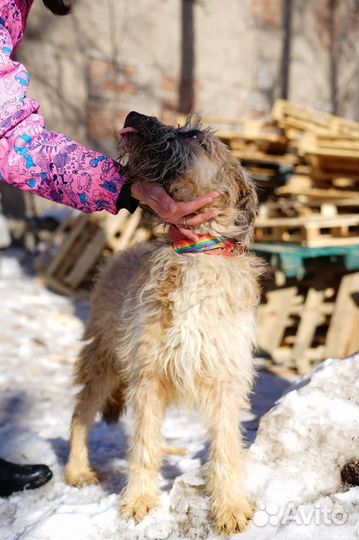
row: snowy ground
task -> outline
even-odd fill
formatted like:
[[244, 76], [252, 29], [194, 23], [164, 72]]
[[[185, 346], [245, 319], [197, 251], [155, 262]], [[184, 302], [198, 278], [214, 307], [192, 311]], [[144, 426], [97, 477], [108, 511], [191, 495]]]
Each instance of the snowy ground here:
[[[185, 457], [169, 456], [162, 470], [162, 507], [152, 512], [140, 525], [120, 519], [117, 510], [120, 492], [126, 481], [126, 442], [131, 420], [129, 416], [111, 428], [98, 421], [91, 435], [92, 462], [102, 473], [102, 485], [80, 489], [67, 487], [63, 481], [63, 467], [68, 451], [68, 433], [74, 393], [71, 383], [71, 374], [88, 308], [86, 303], [74, 305], [71, 301], [47, 290], [36, 279], [23, 273], [14, 257], [0, 257], [0, 456], [24, 463], [45, 462], [53, 469], [54, 479], [44, 487], [0, 500], [0, 540], [52, 540], [189, 539], [218, 539], [210, 526], [201, 467], [207, 456], [206, 432], [197, 414], [170, 409], [165, 422], [164, 433], [170, 443], [190, 450]], [[257, 433], [258, 421], [288, 389], [290, 382], [263, 371], [258, 378], [251, 410], [244, 419], [247, 438], [251, 445], [247, 484], [248, 490], [258, 509], [252, 524], [245, 533], [235, 536], [244, 540], [284, 539], [358, 539], [359, 488], [342, 486], [339, 469], [351, 458], [358, 454], [359, 394], [359, 357], [338, 362], [329, 361], [282, 398], [278, 405], [262, 419]]]

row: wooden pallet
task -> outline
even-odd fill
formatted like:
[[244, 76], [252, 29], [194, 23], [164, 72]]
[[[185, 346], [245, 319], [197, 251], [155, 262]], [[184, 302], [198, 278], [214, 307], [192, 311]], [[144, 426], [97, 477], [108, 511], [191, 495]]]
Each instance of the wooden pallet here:
[[151, 228], [142, 223], [142, 209], [138, 209], [132, 215], [124, 211], [115, 216], [108, 214], [101, 214], [72, 216], [62, 225], [57, 236], [59, 240], [58, 246], [52, 249], [55, 253], [47, 265], [42, 268], [41, 276], [47, 285], [60, 292], [78, 297], [88, 296], [99, 262], [105, 257], [115, 252], [123, 250], [136, 243], [148, 240], [152, 235]]
[[259, 217], [256, 221], [255, 236], [256, 242], [281, 242], [296, 243], [304, 246], [311, 247], [353, 245], [358, 243], [359, 233], [359, 215], [355, 214], [349, 214], [329, 218], [325, 216], [282, 218], [267, 218]]
[[255, 150], [250, 148], [243, 151], [237, 150], [233, 151], [233, 155], [242, 161], [246, 161], [260, 164], [261, 165], [269, 164], [273, 164], [277, 166], [277, 167], [285, 165], [286, 166], [294, 166], [298, 162], [298, 158], [294, 154], [276, 155], [268, 154], [259, 150]]
[[302, 216], [315, 217], [319, 215], [327, 217], [333, 217], [340, 215], [354, 214], [359, 212], [359, 197], [351, 198], [337, 198], [329, 199], [324, 192], [322, 198], [309, 192], [307, 193], [300, 193], [285, 197], [279, 197], [272, 201], [268, 201], [259, 207], [259, 216], [274, 218], [277, 217], [300, 217]]
[[311, 167], [311, 176], [317, 180], [347, 176], [353, 182], [359, 182], [359, 141], [349, 137], [341, 137], [333, 135], [320, 135], [309, 133], [305, 133], [299, 140], [297, 147], [298, 155], [302, 157]]
[[359, 212], [359, 201], [348, 199], [339, 199], [328, 202], [326, 198], [322, 199], [300, 194], [294, 197], [281, 197], [274, 201], [269, 201], [260, 207], [259, 211], [259, 215], [272, 218], [289, 217], [302, 217], [306, 216], [312, 218], [318, 216], [333, 217], [341, 215], [351, 214]]
[[221, 129], [216, 132], [217, 136], [234, 151], [254, 151], [258, 150], [271, 155], [281, 155], [285, 154], [287, 150], [288, 140], [280, 129], [272, 123], [267, 123], [260, 120], [248, 120], [243, 122], [240, 128], [230, 129]]
[[266, 293], [266, 303], [259, 306], [257, 321], [257, 342], [260, 349], [271, 356], [273, 363], [295, 369], [300, 373], [305, 373], [311, 370], [313, 365], [329, 357], [340, 358], [353, 353], [359, 349], [359, 305], [358, 298], [359, 272], [343, 276], [336, 291], [331, 287], [324, 288], [309, 287], [307, 291], [299, 291], [298, 286], [291, 286]]
[[334, 188], [324, 189], [321, 187], [315, 187], [309, 177], [300, 177], [294, 174], [286, 185], [275, 190], [275, 194], [280, 197], [286, 196], [305, 197], [309, 200], [315, 200], [328, 203], [343, 203], [347, 202], [351, 205], [359, 205], [359, 194], [357, 191], [347, 190], [342, 190]]
[[285, 184], [292, 174], [296, 160], [295, 156], [289, 155], [283, 156], [271, 155], [258, 151], [250, 151], [246, 149], [245, 151], [233, 150], [233, 155], [238, 158], [243, 166], [250, 172], [253, 179], [258, 185], [258, 193], [260, 200], [266, 200], [276, 187], [280, 186]]
[[358, 140], [359, 134], [359, 124], [355, 122], [336, 116], [307, 107], [297, 105], [285, 100], [277, 100], [274, 105], [272, 111], [272, 117], [285, 132], [288, 139], [296, 139], [305, 132], [327, 135], [350, 137]]
[[329, 134], [323, 134], [304, 133], [296, 145], [299, 155], [304, 156], [307, 154], [321, 155], [335, 157], [345, 157], [359, 160], [359, 140], [352, 138]]
[[333, 217], [340, 214], [354, 214], [359, 212], [359, 193], [355, 191], [330, 187], [326, 189], [317, 186], [308, 175], [298, 175], [294, 174], [284, 186], [277, 187], [274, 191], [275, 199], [268, 201], [260, 208], [259, 214], [268, 217], [288, 217], [309, 216], [314, 213], [329, 217]]
[[[334, 187], [348, 187], [351, 189], [356, 189], [359, 183], [358, 168], [359, 170], [359, 162], [358, 158], [338, 157], [306, 154], [305, 160], [311, 167], [311, 177], [317, 181], [331, 182]], [[342, 178], [346, 178], [345, 183], [336, 180]]]

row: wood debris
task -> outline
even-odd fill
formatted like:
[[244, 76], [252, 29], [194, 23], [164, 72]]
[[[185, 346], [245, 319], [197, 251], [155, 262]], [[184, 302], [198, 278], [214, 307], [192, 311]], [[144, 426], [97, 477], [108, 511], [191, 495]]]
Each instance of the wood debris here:
[[53, 254], [49, 262], [46, 262], [46, 254], [41, 256], [36, 263], [42, 278], [49, 287], [64, 294], [71, 294], [77, 298], [88, 297], [98, 266], [105, 257], [123, 250], [137, 243], [147, 241], [158, 235], [158, 228], [153, 228], [143, 216], [142, 210], [138, 208], [132, 215], [124, 211], [115, 216], [105, 213], [85, 215], [72, 214], [57, 231], [58, 244], [51, 247]]

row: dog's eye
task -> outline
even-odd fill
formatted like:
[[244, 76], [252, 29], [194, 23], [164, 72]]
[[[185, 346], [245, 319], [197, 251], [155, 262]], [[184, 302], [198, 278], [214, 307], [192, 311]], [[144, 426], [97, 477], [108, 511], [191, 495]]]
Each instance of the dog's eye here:
[[188, 131], [179, 131], [178, 134], [181, 138], [186, 139], [198, 140], [199, 139], [198, 132], [197, 130], [190, 130]]

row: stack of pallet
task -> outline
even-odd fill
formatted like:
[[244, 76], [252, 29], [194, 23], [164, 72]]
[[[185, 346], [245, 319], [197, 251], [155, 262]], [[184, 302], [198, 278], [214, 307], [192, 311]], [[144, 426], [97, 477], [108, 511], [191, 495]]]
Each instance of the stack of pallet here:
[[[359, 347], [359, 272], [359, 127], [357, 123], [278, 100], [273, 109], [272, 118], [278, 131], [278, 136], [286, 139], [285, 157], [295, 161], [290, 178], [281, 186], [277, 185], [262, 204], [256, 224], [256, 238], [255, 251], [269, 262], [274, 273], [276, 286], [269, 284], [258, 313], [258, 343], [263, 352], [268, 354], [276, 366], [293, 368], [302, 373], [307, 372], [317, 362], [329, 356], [340, 357], [355, 352]], [[248, 167], [248, 151], [236, 149], [235, 153]], [[258, 182], [262, 181], [256, 168], [251, 168]], [[268, 145], [267, 153], [274, 152]], [[258, 150], [263, 143], [258, 141]], [[273, 154], [270, 159], [279, 159]]]
[[258, 334], [257, 341], [261, 352], [270, 357], [273, 364], [279, 371], [283, 368], [292, 369], [300, 373], [306, 373], [317, 363], [327, 358], [339, 358], [352, 354], [359, 349], [359, 272], [343, 273], [341, 277], [334, 279], [332, 275], [325, 275], [326, 269], [318, 264], [316, 278], [305, 281], [288, 282], [283, 286], [267, 291], [258, 310]]
[[304, 245], [316, 247], [327, 245], [352, 245], [357, 242], [359, 230], [359, 196], [358, 192], [359, 180], [359, 124], [324, 113], [301, 107], [280, 100], [275, 105], [272, 112], [273, 119], [288, 140], [288, 150], [296, 154], [298, 161], [291, 177], [285, 186], [277, 187], [262, 211], [257, 223], [256, 238], [260, 241], [271, 241], [298, 242]]
[[[358, 188], [359, 184], [359, 124], [345, 119], [304, 107], [298, 106], [283, 100], [278, 100], [273, 107], [270, 121], [244, 121], [239, 124], [226, 124], [226, 129], [218, 130], [218, 135], [230, 147], [232, 151], [251, 172], [258, 184], [261, 205], [257, 231], [261, 228], [261, 218], [296, 217], [321, 214], [328, 217], [344, 214], [355, 214], [359, 208]], [[285, 228], [296, 224], [284, 223]], [[265, 221], [263, 227], [267, 227], [269, 221]]]
[[252, 121], [228, 125], [217, 133], [251, 173], [259, 186], [260, 210], [256, 223], [254, 250], [269, 262], [275, 279], [266, 283], [262, 302], [258, 312], [258, 343], [262, 352], [269, 356], [277, 369], [288, 368], [304, 373], [315, 363], [329, 356], [340, 357], [359, 349], [359, 192], [359, 124], [342, 118], [296, 105], [279, 99], [273, 107], [270, 121]]

